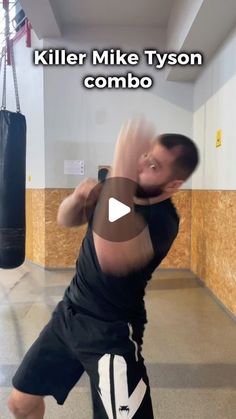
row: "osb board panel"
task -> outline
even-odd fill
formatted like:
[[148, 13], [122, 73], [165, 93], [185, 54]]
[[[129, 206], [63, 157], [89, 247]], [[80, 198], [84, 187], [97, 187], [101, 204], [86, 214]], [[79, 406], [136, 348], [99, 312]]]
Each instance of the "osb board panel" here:
[[26, 192], [26, 258], [32, 261], [33, 259], [33, 231], [32, 212], [32, 190], [27, 189]]
[[236, 314], [236, 259], [235, 255], [236, 249], [236, 191], [192, 191], [192, 240], [191, 251], [192, 255], [191, 266], [192, 271], [198, 275], [212, 291], [233, 314]]
[[57, 215], [58, 209], [61, 203], [74, 189], [45, 189], [45, 224], [46, 232], [45, 255], [45, 266], [49, 268], [57, 268], [74, 267], [78, 256], [81, 244], [87, 228], [86, 225], [80, 227], [70, 228], [62, 227], [57, 224]]
[[180, 217], [179, 232], [168, 254], [161, 264], [160, 263], [160, 268], [173, 268], [190, 269], [190, 263], [191, 255], [190, 257], [191, 241], [191, 190], [181, 190], [172, 196], [172, 200]]
[[44, 266], [45, 262], [45, 204], [44, 189], [27, 189], [26, 192], [26, 258], [31, 261], [40, 265]]

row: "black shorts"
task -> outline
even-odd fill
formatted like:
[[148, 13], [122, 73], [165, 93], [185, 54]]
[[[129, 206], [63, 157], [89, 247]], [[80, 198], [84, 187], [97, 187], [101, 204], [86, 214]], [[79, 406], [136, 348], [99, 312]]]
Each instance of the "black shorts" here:
[[75, 312], [71, 305], [66, 301], [60, 301], [53, 313], [51, 319], [27, 353], [13, 378], [13, 386], [20, 391], [30, 394], [44, 396], [51, 395], [56, 399], [58, 404], [63, 404], [70, 391], [85, 371], [89, 375], [91, 386], [94, 415], [94, 419], [110, 419], [127, 417], [137, 419], [153, 419], [153, 415], [149, 384], [145, 366], [141, 355], [140, 348], [133, 338], [131, 325], [122, 321], [112, 322], [106, 322], [80, 312]]

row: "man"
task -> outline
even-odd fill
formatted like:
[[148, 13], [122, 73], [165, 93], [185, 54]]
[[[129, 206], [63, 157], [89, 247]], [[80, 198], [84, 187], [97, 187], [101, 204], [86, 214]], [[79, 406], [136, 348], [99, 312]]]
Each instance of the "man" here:
[[[26, 355], [13, 380], [14, 389], [9, 399], [9, 408], [17, 419], [42, 419], [45, 409], [43, 397], [47, 395], [53, 395], [59, 404], [63, 404], [69, 392], [86, 370], [90, 378], [94, 413], [94, 419], [118, 419], [122, 418], [153, 419], [153, 415], [148, 378], [141, 353], [144, 327], [147, 319], [143, 299], [146, 285], [152, 273], [167, 254], [178, 232], [179, 218], [170, 197], [194, 171], [198, 163], [198, 151], [193, 142], [187, 137], [177, 134], [166, 134], [154, 137], [152, 129], [143, 121], [135, 120], [127, 123], [122, 129], [117, 141], [112, 168], [105, 183], [96, 186], [96, 181], [88, 180], [81, 183], [70, 196], [63, 201], [58, 211], [58, 221], [60, 225], [71, 226], [80, 225], [88, 221], [88, 228], [76, 265], [76, 273], [62, 300], [57, 306], [50, 320]], [[106, 210], [109, 197], [116, 197], [130, 206], [130, 216], [128, 225], [124, 217], [118, 222], [111, 223], [108, 219]]]

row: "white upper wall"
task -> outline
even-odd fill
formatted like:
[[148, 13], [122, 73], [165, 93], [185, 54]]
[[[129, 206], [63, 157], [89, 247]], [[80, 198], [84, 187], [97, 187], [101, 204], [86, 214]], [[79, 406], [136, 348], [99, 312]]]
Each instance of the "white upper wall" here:
[[[46, 159], [46, 187], [51, 188], [75, 187], [84, 177], [63, 174], [64, 160], [85, 160], [85, 177], [97, 177], [98, 165], [111, 164], [115, 142], [121, 126], [126, 119], [138, 113], [144, 114], [154, 122], [158, 133], [167, 132], [178, 132], [192, 137], [192, 128], [193, 86], [188, 84], [166, 82], [162, 71], [148, 67], [143, 60], [137, 67], [110, 67], [101, 66], [93, 67], [88, 61], [86, 65], [80, 67], [62, 66], [44, 67], [45, 121]], [[69, 51], [89, 51], [96, 48], [121, 48], [126, 51], [134, 50], [141, 53], [144, 48], [164, 48], [165, 42], [164, 32], [148, 28], [139, 29], [122, 27], [116, 28], [91, 27], [76, 31], [71, 29], [59, 40], [48, 39], [44, 41], [44, 48], [65, 48]], [[141, 89], [137, 90], [87, 90], [82, 85], [82, 78], [86, 75], [95, 73], [108, 75], [115, 74], [123, 75], [129, 71], [138, 74], [149, 74], [155, 79], [154, 87], [146, 91]], [[183, 188], [190, 188], [192, 183], [188, 180]]]
[[[25, 36], [14, 44], [14, 53], [15, 59], [21, 109], [21, 113], [26, 116], [27, 130], [27, 143], [26, 166], [26, 184], [28, 188], [45, 188], [45, 164], [44, 123], [44, 102], [43, 71], [42, 67], [35, 67], [32, 63], [32, 52], [31, 48], [26, 48]], [[11, 111], [16, 111], [15, 95], [13, 86], [12, 67], [7, 65], [7, 109]], [[42, 48], [42, 42], [38, 40], [32, 30], [32, 48]], [[29, 182], [29, 175], [31, 179]]]
[[[200, 148], [202, 157], [202, 163], [198, 170], [193, 177], [193, 188], [200, 189], [225, 190], [236, 190], [236, 172], [235, 167], [236, 145], [236, 120], [235, 116], [236, 76], [236, 28], [235, 28], [215, 55], [196, 82], [194, 89], [194, 122], [193, 126], [194, 136]], [[216, 149], [216, 131], [222, 128], [222, 146]]]

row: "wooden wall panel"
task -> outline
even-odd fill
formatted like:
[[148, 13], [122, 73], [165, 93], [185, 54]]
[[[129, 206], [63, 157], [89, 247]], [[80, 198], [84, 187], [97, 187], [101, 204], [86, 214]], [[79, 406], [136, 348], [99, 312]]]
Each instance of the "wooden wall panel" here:
[[45, 266], [45, 191], [42, 189], [27, 189], [26, 194], [26, 258], [31, 261], [40, 265]]
[[56, 221], [58, 209], [61, 202], [73, 191], [66, 189], [46, 189], [45, 192], [46, 195], [45, 200], [46, 204], [45, 206], [46, 232], [45, 255], [45, 267], [56, 268], [74, 267], [78, 256], [81, 244], [87, 228], [86, 225], [79, 227], [67, 228], [58, 225]]
[[161, 264], [159, 268], [171, 268], [190, 269], [190, 265], [191, 233], [191, 190], [181, 190], [173, 196], [172, 200], [175, 206], [180, 217], [180, 221], [179, 232], [177, 237], [172, 246], [172, 247], [167, 256]]
[[236, 212], [236, 191], [192, 191], [192, 219], [191, 270], [201, 278], [207, 286], [232, 313], [236, 315]]

